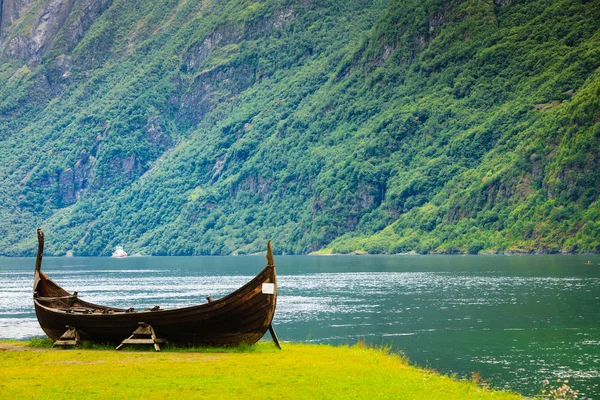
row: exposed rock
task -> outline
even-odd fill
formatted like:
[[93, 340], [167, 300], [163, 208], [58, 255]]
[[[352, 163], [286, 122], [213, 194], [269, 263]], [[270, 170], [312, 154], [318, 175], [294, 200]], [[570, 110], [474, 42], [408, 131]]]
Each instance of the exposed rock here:
[[88, 186], [93, 166], [95, 165], [96, 159], [85, 150], [83, 150], [78, 161], [76, 163], [74, 168], [67, 168], [60, 173], [58, 181], [59, 185], [58, 189], [61, 202], [61, 205], [66, 206], [72, 204], [79, 199]]
[[382, 202], [382, 191], [377, 185], [370, 183], [360, 183], [358, 189], [358, 202], [360, 209], [365, 209], [373, 207], [371, 206], [378, 207]]
[[16, 36], [9, 41], [5, 44], [3, 44], [1, 49], [3, 53], [7, 54], [8, 56], [12, 58], [27, 59], [29, 54], [28, 50], [28, 46], [29, 42], [26, 37], [20, 36]]
[[74, 172], [70, 167], [60, 173], [59, 180], [59, 194], [63, 205], [73, 204], [75, 201]]
[[8, 30], [12, 24], [20, 18], [27, 10], [34, 0], [0, 0], [0, 38], [2, 37], [2, 33]]
[[[201, 121], [206, 113], [212, 110], [219, 102], [223, 101], [229, 96], [238, 94], [252, 85], [256, 78], [256, 67], [252, 65], [244, 64], [237, 66], [225, 66], [200, 74], [190, 86], [189, 90], [182, 96], [180, 107], [180, 119], [195, 124]], [[216, 97], [214, 93], [220, 93], [222, 97]]]
[[295, 16], [291, 7], [287, 7], [287, 8], [280, 10], [276, 10], [271, 21], [271, 23], [274, 28], [278, 28], [280, 27], [294, 18]]
[[447, 23], [445, 10], [443, 11], [438, 11], [433, 13], [429, 18], [428, 24], [429, 26], [429, 32], [433, 32], [437, 30], [446, 23]]
[[211, 183], [212, 183], [218, 179], [218, 178], [221, 174], [223, 170], [227, 160], [227, 154], [225, 154], [221, 157], [217, 158], [215, 165], [213, 168], [214, 172], [215, 171], [211, 179]]
[[71, 58], [63, 54], [55, 58], [53, 65], [54, 65], [56, 71], [60, 74], [61, 78], [66, 79], [70, 77], [71, 71]]
[[167, 133], [166, 128], [163, 121], [158, 117], [154, 116], [149, 118], [146, 127], [146, 138], [148, 142], [163, 149], [168, 149], [172, 144], [171, 139]]
[[254, 24], [240, 27], [234, 26], [224, 26], [220, 27], [206, 37], [200, 44], [190, 47], [185, 56], [186, 67], [189, 71], [198, 68], [206, 59], [212, 50], [218, 47], [222, 47], [226, 45], [239, 42], [242, 38], [251, 39], [263, 36], [273, 30], [282, 26], [295, 18], [296, 16], [291, 6], [279, 10], [275, 10], [272, 17], [263, 19]]
[[[225, 100], [231, 95], [237, 94], [251, 86], [255, 82], [257, 75], [256, 67], [250, 63], [244, 63], [240, 65], [222, 65], [205, 71], [196, 76], [186, 92], [178, 97], [172, 96], [172, 101], [179, 100], [179, 106], [180, 110], [179, 121], [189, 123], [196, 124], [219, 103]], [[206, 69], [205, 62], [212, 51], [230, 44], [238, 43], [243, 39], [247, 40], [268, 35], [270, 31], [279, 28], [296, 17], [294, 10], [291, 6], [275, 11], [270, 18], [265, 18], [243, 26], [232, 25], [222, 26], [206, 36], [202, 42], [189, 48], [184, 57], [185, 63], [182, 67], [182, 71], [188, 72], [200, 70], [203, 65]], [[219, 93], [219, 98], [214, 94]]]
[[61, 51], [66, 52], [71, 50], [76, 46], [87, 31], [95, 21], [108, 7], [112, 2], [112, 0], [81, 0], [75, 4], [72, 11], [61, 30], [61, 35], [64, 40], [61, 44]]
[[386, 61], [392, 53], [394, 51], [394, 47], [387, 44], [385, 46], [384, 44], [383, 54], [382, 52], [381, 59], [382, 61]]
[[541, 158], [535, 153], [533, 153], [530, 157], [531, 169], [531, 173], [534, 180], [539, 181], [543, 180], [544, 174], [543, 162]]
[[260, 195], [263, 197], [271, 192], [271, 188], [273, 184], [273, 178], [264, 178], [260, 176], [250, 175], [242, 181], [235, 185], [234, 184], [233, 195], [236, 195], [241, 192], [247, 192]]
[[38, 12], [28, 37], [22, 36], [17, 36], [8, 42], [8, 55], [12, 57], [17, 57], [24, 58], [30, 61], [39, 61], [50, 44], [55, 35], [66, 20], [73, 6], [74, 0], [52, 0], [43, 6]]
[[422, 35], [416, 35], [413, 39], [413, 43], [414, 43], [416, 47], [424, 47], [427, 42], [427, 39]]
[[109, 186], [114, 185], [119, 186], [125, 183], [129, 183], [142, 175], [144, 171], [144, 167], [141, 158], [138, 154], [134, 153], [128, 155], [124, 152], [105, 152], [100, 149], [100, 162], [90, 155], [90, 170], [87, 171], [86, 186], [90, 191], [97, 191]]
[[[0, 41], [0, 51], [10, 57], [22, 59], [35, 63], [40, 61], [52, 45], [56, 37], [60, 34], [62, 38], [60, 50], [64, 52], [72, 49], [101, 13], [105, 10], [112, 0], [83, 0], [76, 3], [75, 0], [54, 0], [36, 3], [31, 0], [4, 0], [2, 7], [2, 19]], [[26, 11], [35, 15], [32, 26], [23, 27], [19, 19]], [[10, 36], [11, 31], [21, 31], [26, 27], [28, 32], [20, 35]]]
[[116, 174], [123, 173], [125, 174], [127, 178], [132, 179], [137, 175], [141, 174], [142, 168], [141, 163], [134, 153], [127, 157], [121, 157], [119, 156], [114, 158], [109, 162], [109, 166], [112, 172]]
[[93, 169], [96, 164], [96, 158], [91, 155], [87, 150], [83, 150], [80, 156], [80, 158], [76, 163], [74, 169], [74, 176], [75, 198], [79, 199], [83, 193], [88, 187], [90, 179], [91, 178]]
[[224, 27], [216, 30], [205, 38], [199, 45], [193, 46], [189, 49], [185, 57], [187, 68], [189, 71], [199, 67], [204, 61], [212, 50], [217, 47], [240, 41], [242, 37], [242, 32], [237, 31], [233, 28], [228, 28]]
[[264, 178], [260, 176], [258, 176], [258, 191], [262, 194], [267, 194], [271, 192], [271, 187], [273, 184], [273, 179], [271, 178]]
[[72, 62], [70, 57], [63, 54], [54, 59], [52, 63], [48, 64], [47, 73], [49, 83], [52, 94], [52, 96], [59, 96], [71, 82], [71, 72]]

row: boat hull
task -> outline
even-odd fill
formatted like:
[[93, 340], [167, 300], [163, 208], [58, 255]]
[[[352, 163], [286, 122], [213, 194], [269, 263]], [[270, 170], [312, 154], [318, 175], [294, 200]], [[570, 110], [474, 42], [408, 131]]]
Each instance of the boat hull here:
[[119, 342], [131, 335], [141, 321], [151, 325], [158, 336], [168, 341], [186, 345], [203, 345], [226, 346], [255, 343], [264, 335], [271, 323], [276, 308], [276, 291], [272, 294], [263, 293], [262, 283], [271, 283], [276, 286], [275, 267], [266, 267], [261, 273], [246, 285], [224, 298], [205, 304], [185, 308], [166, 310], [131, 312], [120, 311], [109, 313], [102, 313], [107, 309], [99, 305], [96, 313], [85, 313], [69, 312], [43, 305], [41, 301], [34, 299], [36, 314], [41, 327], [51, 339], [56, 340], [67, 330], [66, 325], [75, 327], [84, 339], [101, 342]]

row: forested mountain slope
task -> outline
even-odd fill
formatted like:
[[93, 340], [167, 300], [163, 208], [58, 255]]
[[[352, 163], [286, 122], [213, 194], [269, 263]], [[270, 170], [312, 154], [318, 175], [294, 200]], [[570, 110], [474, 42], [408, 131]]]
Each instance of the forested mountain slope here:
[[46, 229], [50, 254], [105, 255], [118, 243], [132, 253], [177, 255], [262, 252], [268, 237], [280, 253], [305, 253], [321, 249], [338, 252], [363, 250], [369, 253], [519, 251], [600, 252], [600, 3], [592, 0], [462, 0], [301, 1], [135, 0], [2, 0], [0, 33], [0, 254], [32, 255], [36, 226]]

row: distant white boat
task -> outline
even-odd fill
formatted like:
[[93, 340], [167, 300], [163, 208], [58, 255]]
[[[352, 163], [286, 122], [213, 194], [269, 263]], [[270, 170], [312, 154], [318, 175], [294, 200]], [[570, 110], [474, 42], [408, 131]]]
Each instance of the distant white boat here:
[[123, 258], [128, 256], [128, 255], [124, 250], [122, 246], [116, 246], [114, 251], [112, 254], [112, 258]]

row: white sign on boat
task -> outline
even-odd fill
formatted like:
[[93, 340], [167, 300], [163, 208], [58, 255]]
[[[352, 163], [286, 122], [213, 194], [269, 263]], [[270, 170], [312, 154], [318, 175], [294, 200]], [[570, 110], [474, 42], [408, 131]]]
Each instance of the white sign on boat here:
[[274, 294], [275, 290], [275, 285], [272, 283], [263, 283], [262, 286], [262, 293], [265, 294]]

